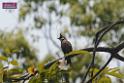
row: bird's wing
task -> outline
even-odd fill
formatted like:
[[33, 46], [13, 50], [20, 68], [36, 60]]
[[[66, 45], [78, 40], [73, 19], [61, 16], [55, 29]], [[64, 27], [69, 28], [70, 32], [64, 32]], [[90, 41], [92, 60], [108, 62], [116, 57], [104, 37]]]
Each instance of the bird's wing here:
[[63, 41], [61, 47], [64, 54], [68, 53], [72, 51], [72, 46], [70, 42], [68, 41]]

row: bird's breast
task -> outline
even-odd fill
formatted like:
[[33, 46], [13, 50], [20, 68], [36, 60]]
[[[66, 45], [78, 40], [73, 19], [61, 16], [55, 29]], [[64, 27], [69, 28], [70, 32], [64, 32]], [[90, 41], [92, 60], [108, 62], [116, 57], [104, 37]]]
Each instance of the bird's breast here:
[[70, 42], [68, 41], [64, 41], [62, 42], [61, 43], [61, 47], [64, 54], [68, 53], [72, 51], [72, 46]]

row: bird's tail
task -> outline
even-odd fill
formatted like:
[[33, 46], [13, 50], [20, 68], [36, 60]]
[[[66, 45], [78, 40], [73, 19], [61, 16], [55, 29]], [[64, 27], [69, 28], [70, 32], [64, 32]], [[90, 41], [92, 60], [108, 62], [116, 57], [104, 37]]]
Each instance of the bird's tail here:
[[72, 58], [67, 58], [67, 64], [70, 65], [72, 64], [71, 59]]

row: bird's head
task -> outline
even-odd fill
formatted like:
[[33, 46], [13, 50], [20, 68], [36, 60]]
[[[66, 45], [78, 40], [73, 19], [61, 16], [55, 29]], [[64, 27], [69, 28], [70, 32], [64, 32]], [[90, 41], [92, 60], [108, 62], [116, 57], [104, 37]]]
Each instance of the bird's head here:
[[58, 40], [62, 41], [66, 39], [60, 32], [60, 37], [56, 39], [60, 39]]

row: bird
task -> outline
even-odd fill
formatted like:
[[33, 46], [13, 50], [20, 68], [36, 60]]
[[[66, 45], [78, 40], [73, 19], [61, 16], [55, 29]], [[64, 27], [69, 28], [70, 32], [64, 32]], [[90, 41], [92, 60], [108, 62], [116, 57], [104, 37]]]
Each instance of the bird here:
[[[60, 37], [57, 39], [59, 39], [61, 43], [61, 47], [62, 51], [64, 54], [65, 55], [71, 52], [72, 50], [72, 44], [67, 40], [65, 36], [63, 36], [60, 32]], [[67, 65], [71, 65], [72, 61], [71, 63], [71, 58], [68, 57], [66, 60], [67, 60]]]

